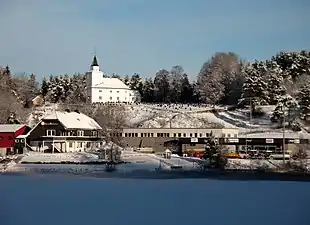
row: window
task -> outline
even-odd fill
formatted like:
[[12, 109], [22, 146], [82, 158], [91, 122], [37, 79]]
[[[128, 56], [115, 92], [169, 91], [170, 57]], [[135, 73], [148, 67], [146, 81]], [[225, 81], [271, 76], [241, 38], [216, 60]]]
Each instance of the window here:
[[92, 131], [91, 134], [93, 136], [97, 136], [97, 131]]
[[21, 139], [20, 142], [23, 143], [24, 143], [24, 139]]
[[84, 131], [82, 130], [78, 130], [77, 132], [77, 136], [84, 136]]
[[110, 97], [110, 100], [112, 100], [112, 97]]
[[99, 92], [102, 92], [102, 90], [99, 90]]
[[202, 133], [200, 133], [199, 136], [202, 137]]
[[119, 97], [117, 97], [117, 101], [119, 101]]
[[77, 148], [82, 148], [82, 142], [77, 142]]
[[[19, 139], [16, 139], [15, 142], [18, 143], [19, 143]], [[1, 136], [0, 138], [1, 140]]]
[[56, 131], [54, 130], [47, 130], [46, 132], [47, 136], [55, 136], [56, 135]]
[[196, 133], [193, 135], [196, 137], [198, 137], [198, 134]]
[[192, 137], [192, 133], [190, 133], [190, 137]]
[[131, 93], [128, 95], [131, 96]]
[[73, 143], [71, 142], [69, 142], [69, 148], [72, 148], [73, 147]]
[[116, 92], [119, 93], [119, 91]]
[[8, 136], [8, 140], [12, 140], [13, 138], [10, 136]]
[[112, 93], [112, 90], [110, 90], [110, 93]]
[[102, 100], [102, 96], [99, 96], [99, 100]]
[[175, 132], [173, 135], [175, 138], [177, 136]]
[[183, 137], [186, 137], [186, 133], [183, 133]]

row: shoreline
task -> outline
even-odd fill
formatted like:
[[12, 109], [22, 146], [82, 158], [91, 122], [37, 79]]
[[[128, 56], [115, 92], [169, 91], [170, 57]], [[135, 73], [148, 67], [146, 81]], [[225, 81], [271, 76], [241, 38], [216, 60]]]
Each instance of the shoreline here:
[[122, 170], [117, 170], [110, 173], [103, 168], [36, 168], [24, 168], [24, 170], [10, 171], [2, 171], [1, 175], [5, 176], [10, 175], [21, 175], [25, 176], [30, 175], [69, 175], [86, 177], [101, 178], [135, 179], [200, 179], [223, 180], [249, 181], [253, 180], [262, 181], [287, 181], [306, 182], [310, 182], [310, 173], [294, 172], [278, 172], [266, 171], [244, 170], [212, 170], [200, 171], [156, 170], [148, 170], [138, 169], [130, 171]]

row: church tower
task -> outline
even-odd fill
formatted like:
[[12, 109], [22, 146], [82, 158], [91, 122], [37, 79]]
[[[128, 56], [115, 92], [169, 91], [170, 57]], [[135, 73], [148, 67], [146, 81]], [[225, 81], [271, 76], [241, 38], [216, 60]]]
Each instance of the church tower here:
[[103, 73], [100, 69], [98, 61], [96, 55], [94, 55], [93, 60], [91, 64], [89, 72], [86, 73], [86, 81], [87, 95], [90, 101], [92, 98], [93, 92], [94, 92], [93, 88], [97, 85], [103, 82]]

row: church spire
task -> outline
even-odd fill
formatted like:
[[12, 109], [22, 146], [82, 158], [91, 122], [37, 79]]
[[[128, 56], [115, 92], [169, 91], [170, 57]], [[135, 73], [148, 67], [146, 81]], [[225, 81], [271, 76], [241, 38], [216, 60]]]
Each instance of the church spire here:
[[92, 67], [95, 66], [99, 66], [98, 62], [97, 61], [96, 55], [94, 55], [93, 60], [91, 65]]

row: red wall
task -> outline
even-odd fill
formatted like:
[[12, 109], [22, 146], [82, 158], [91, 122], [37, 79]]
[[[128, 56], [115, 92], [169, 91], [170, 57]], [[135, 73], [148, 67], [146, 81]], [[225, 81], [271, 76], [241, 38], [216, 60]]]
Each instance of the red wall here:
[[19, 136], [20, 135], [24, 134], [25, 130], [26, 130], [26, 126], [22, 126], [21, 128], [14, 133], [0, 132], [0, 148], [7, 148], [14, 147], [15, 137]]

